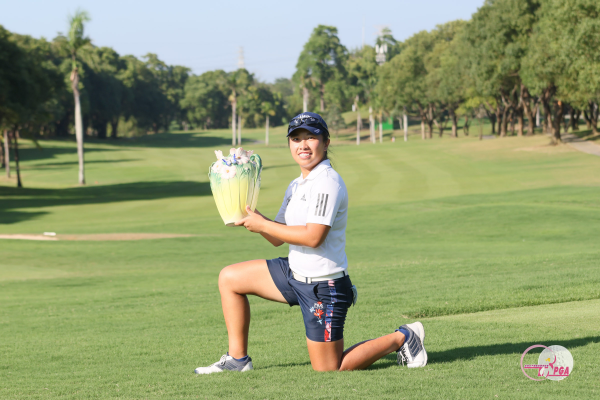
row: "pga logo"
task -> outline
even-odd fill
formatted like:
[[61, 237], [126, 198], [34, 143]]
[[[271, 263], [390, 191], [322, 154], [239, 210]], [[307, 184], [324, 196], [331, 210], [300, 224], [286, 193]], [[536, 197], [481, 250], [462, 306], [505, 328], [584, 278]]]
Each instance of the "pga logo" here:
[[[520, 363], [522, 371], [529, 379], [536, 381], [542, 381], [547, 379], [557, 381], [564, 379], [573, 371], [573, 358], [570, 352], [565, 347], [558, 345], [553, 345], [548, 347], [538, 344], [529, 347], [523, 352]], [[523, 364], [523, 360], [526, 354], [534, 348], [541, 348], [545, 349], [539, 355], [537, 364]], [[537, 377], [542, 379], [533, 378], [527, 374], [526, 369], [538, 369]]]

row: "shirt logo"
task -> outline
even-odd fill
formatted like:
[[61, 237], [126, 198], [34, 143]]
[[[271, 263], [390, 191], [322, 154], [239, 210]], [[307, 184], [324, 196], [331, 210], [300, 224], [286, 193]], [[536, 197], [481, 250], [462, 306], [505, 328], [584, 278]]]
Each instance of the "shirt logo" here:
[[315, 216], [324, 216], [326, 212], [327, 203], [329, 194], [320, 193], [317, 198], [317, 202], [315, 210]]
[[306, 201], [306, 200], [304, 193], [300, 200], [305, 201]]

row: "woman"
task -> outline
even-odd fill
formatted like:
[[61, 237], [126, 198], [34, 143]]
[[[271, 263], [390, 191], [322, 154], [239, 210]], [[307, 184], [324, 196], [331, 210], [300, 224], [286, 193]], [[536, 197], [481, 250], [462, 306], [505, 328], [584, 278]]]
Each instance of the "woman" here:
[[252, 361], [247, 352], [250, 312], [248, 294], [291, 305], [300, 305], [305, 323], [308, 351], [313, 369], [319, 371], [364, 369], [387, 354], [398, 350], [398, 363], [407, 363], [408, 368], [426, 366], [428, 356], [423, 346], [424, 332], [420, 322], [402, 326], [393, 333], [357, 344], [344, 351], [343, 330], [346, 314], [356, 297], [348, 274], [345, 250], [345, 234], [348, 206], [348, 196], [344, 182], [338, 173], [333, 170], [326, 154], [330, 143], [327, 125], [319, 115], [314, 113], [303, 113], [291, 120], [288, 129], [288, 142], [292, 157], [300, 167], [301, 175], [288, 186], [281, 208], [274, 221], [247, 207], [248, 216], [235, 224], [259, 234], [275, 246], [289, 243], [289, 257], [270, 260], [255, 260], [227, 266], [220, 272], [219, 287], [229, 340], [229, 351], [217, 363], [194, 370], [198, 375], [225, 371], [247, 371], [253, 369]]

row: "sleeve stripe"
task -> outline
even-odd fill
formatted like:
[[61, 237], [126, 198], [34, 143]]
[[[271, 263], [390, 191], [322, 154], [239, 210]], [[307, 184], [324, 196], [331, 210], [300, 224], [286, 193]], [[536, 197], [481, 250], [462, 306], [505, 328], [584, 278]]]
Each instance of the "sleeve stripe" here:
[[318, 194], [316, 206], [315, 210], [315, 214], [313, 215], [317, 216], [319, 213], [319, 206], [320, 202], [321, 194]]
[[329, 195], [327, 193], [325, 196], [325, 200], [322, 210], [321, 216], [324, 216], [326, 211], [326, 209], [328, 198]]
[[329, 194], [319, 193], [317, 197], [317, 202], [315, 210], [315, 216], [325, 216], [327, 203], [328, 201]]

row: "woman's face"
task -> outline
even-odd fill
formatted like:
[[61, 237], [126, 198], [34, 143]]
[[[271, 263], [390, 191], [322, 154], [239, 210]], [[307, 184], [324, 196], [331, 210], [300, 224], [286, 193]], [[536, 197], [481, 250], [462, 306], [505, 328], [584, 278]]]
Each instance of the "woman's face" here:
[[322, 135], [316, 135], [304, 129], [297, 129], [289, 138], [289, 145], [292, 156], [295, 162], [299, 164], [301, 168], [310, 171], [323, 160], [326, 151], [331, 140], [323, 141]]

